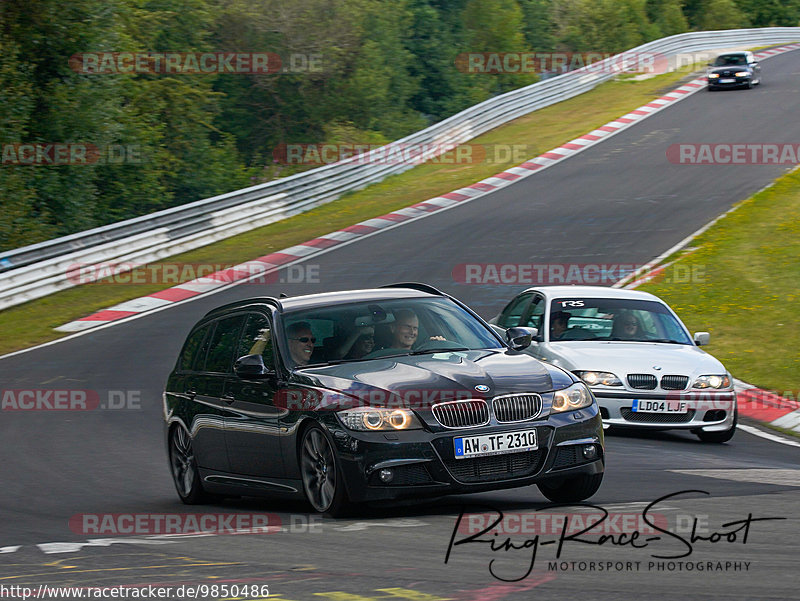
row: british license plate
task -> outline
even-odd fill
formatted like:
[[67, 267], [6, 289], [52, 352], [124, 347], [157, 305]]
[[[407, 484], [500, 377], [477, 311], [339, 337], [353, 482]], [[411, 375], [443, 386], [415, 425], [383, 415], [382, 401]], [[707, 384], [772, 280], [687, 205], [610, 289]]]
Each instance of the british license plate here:
[[537, 442], [536, 430], [526, 430], [524, 431], [506, 432], [498, 434], [458, 437], [454, 439], [454, 453], [456, 459], [529, 451], [538, 449]]
[[719, 80], [719, 82], [723, 84], [731, 83], [735, 83], [737, 81], [733, 78], [724, 78]]
[[686, 413], [687, 409], [686, 401], [649, 400], [644, 400], [634, 399], [632, 406], [632, 411], [639, 413]]

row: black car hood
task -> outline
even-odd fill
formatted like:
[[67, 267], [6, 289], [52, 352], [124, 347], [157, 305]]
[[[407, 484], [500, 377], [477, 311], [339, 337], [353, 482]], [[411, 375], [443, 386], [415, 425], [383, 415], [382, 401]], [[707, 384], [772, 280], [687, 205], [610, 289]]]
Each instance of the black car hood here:
[[341, 392], [377, 404], [406, 400], [412, 406], [417, 402], [427, 405], [445, 400], [479, 397], [490, 398], [497, 395], [515, 392], [545, 392], [569, 386], [574, 379], [557, 368], [545, 364], [524, 353], [499, 350], [478, 350], [476, 351], [449, 352], [411, 356], [392, 357], [298, 370], [295, 375], [308, 384]]

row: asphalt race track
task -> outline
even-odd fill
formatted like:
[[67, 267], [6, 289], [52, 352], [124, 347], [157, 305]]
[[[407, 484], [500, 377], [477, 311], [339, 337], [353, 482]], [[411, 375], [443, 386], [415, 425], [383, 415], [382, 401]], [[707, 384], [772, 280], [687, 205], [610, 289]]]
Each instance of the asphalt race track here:
[[[486, 197], [350, 244], [311, 260], [320, 275], [318, 283], [247, 284], [86, 335], [0, 360], [0, 389], [89, 389], [124, 406], [117, 410], [0, 412], [3, 453], [0, 498], [0, 587], [49, 585], [98, 586], [131, 585], [266, 584], [272, 597], [284, 600], [366, 601], [370, 599], [487, 601], [536, 598], [637, 599], [796, 599], [796, 542], [800, 534], [800, 448], [771, 442], [741, 431], [726, 445], [704, 445], [689, 433], [607, 435], [607, 472], [602, 488], [590, 501], [627, 526], [628, 538], [601, 541], [596, 534], [564, 542], [557, 560], [557, 527], [541, 535], [533, 566], [534, 537], [513, 530], [521, 514], [546, 514], [552, 522], [575, 509], [545, 509], [545, 499], [534, 488], [441, 499], [408, 506], [374, 507], [355, 520], [329, 520], [310, 513], [306, 505], [244, 499], [193, 509], [179, 503], [168, 471], [160, 421], [162, 387], [190, 326], [210, 308], [239, 298], [377, 286], [396, 281], [425, 281], [455, 295], [489, 318], [524, 285], [470, 285], [453, 281], [453, 269], [464, 263], [644, 264], [786, 171], [784, 166], [700, 166], [671, 164], [665, 150], [677, 143], [799, 143], [800, 123], [790, 108], [800, 105], [800, 52], [794, 51], [763, 62], [764, 84], [752, 90], [698, 93], [574, 157]], [[184, 513], [271, 513], [270, 523], [284, 528], [270, 534], [179, 537], [97, 536], [74, 527], [78, 514]], [[508, 515], [509, 535], [520, 549], [474, 543], [454, 546], [445, 565], [447, 547], [475, 530], [454, 530], [462, 503], [480, 504]], [[629, 540], [649, 502], [684, 491], [651, 507], [650, 514], [678, 527], [672, 535], [642, 529], [641, 539]]]

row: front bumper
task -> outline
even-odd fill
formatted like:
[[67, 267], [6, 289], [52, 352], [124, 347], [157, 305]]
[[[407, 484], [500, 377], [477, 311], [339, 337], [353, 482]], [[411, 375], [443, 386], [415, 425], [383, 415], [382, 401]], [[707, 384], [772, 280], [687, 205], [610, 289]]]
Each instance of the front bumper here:
[[[727, 430], [733, 426], [736, 407], [736, 395], [734, 391], [677, 391], [673, 392], [645, 391], [638, 392], [626, 391], [613, 392], [606, 390], [592, 389], [601, 409], [601, 413], [604, 424], [620, 427], [655, 429], [702, 429], [709, 432]], [[678, 402], [685, 402], [686, 413], [651, 413], [633, 412], [633, 399], [644, 400], [665, 401], [671, 404]]]
[[714, 79], [708, 79], [708, 84], [709, 88], [715, 89], [736, 88], [749, 85], [752, 79], [752, 74], [745, 77], [722, 77]]
[[[531, 421], [466, 429], [431, 432], [425, 429], [405, 432], [353, 432], [333, 423], [327, 423], [335, 441], [350, 500], [354, 502], [477, 492], [530, 485], [544, 480], [580, 474], [596, 474], [604, 471], [604, 457], [602, 423], [597, 405], [588, 408]], [[477, 458], [455, 459], [453, 439], [460, 436], [473, 436], [526, 430], [536, 428], [538, 449], [534, 451], [503, 454]], [[582, 447], [594, 444], [597, 455], [587, 460], [582, 453]], [[393, 480], [387, 483], [380, 480], [381, 469], [392, 469]]]

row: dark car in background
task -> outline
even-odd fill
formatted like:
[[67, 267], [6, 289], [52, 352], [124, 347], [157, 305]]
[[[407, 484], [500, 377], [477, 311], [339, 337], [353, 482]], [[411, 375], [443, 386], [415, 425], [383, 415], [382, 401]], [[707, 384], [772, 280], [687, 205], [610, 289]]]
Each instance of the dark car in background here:
[[707, 72], [708, 86], [709, 91], [728, 88], [738, 88], [743, 87], [750, 88], [761, 83], [761, 67], [752, 52], [748, 51], [722, 53], [710, 64]]
[[504, 339], [465, 305], [430, 286], [404, 283], [378, 289], [318, 294], [280, 299], [261, 297], [226, 305], [208, 313], [190, 332], [165, 388], [164, 414], [169, 463], [178, 494], [186, 504], [201, 503], [214, 496], [236, 495], [305, 497], [316, 511], [342, 516], [360, 502], [483, 491], [535, 484], [552, 501], [576, 502], [590, 497], [600, 486], [604, 470], [603, 432], [598, 406], [589, 388], [576, 376], [521, 352], [531, 342], [531, 331], [512, 327]]

